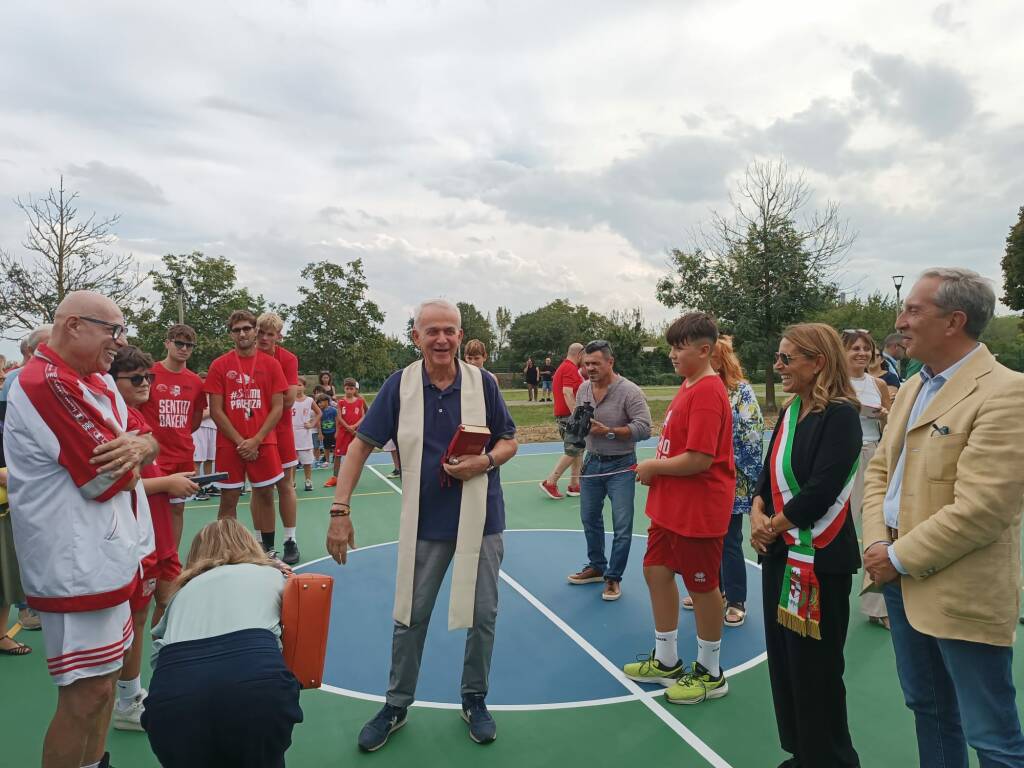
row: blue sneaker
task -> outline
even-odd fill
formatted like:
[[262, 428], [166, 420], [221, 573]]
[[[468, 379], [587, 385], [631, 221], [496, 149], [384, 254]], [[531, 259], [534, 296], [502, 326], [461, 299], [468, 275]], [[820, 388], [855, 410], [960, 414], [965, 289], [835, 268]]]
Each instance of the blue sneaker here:
[[358, 745], [361, 750], [368, 752], [376, 751], [385, 745], [391, 733], [405, 725], [407, 718], [408, 709], [385, 704], [381, 710], [368, 722], [363, 726], [358, 738]]
[[483, 694], [472, 694], [462, 696], [462, 717], [469, 725], [469, 734], [471, 739], [478, 744], [484, 744], [492, 742], [496, 739], [496, 725], [494, 720], [487, 709]]

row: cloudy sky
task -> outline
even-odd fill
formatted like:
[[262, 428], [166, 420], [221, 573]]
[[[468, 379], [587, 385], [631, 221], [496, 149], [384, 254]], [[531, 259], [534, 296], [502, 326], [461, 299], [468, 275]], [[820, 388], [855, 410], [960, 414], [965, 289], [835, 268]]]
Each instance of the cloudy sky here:
[[438, 293], [492, 312], [500, 303], [522, 312], [563, 296], [601, 311], [640, 305], [653, 323], [668, 316], [654, 299], [655, 281], [666, 272], [666, 249], [688, 245], [693, 226], [728, 204], [728, 192], [749, 161], [783, 157], [812, 183], [818, 204], [837, 200], [859, 236], [840, 282], [862, 292], [891, 289], [890, 276], [937, 264], [967, 264], [998, 280], [1004, 238], [1024, 200], [1024, 101], [1020, 97], [1024, 4], [1008, 2], [759, 2], [755, 1], [367, 2], [99, 2], [6, 2], [0, 16], [0, 245], [17, 253], [25, 224], [11, 199], [45, 192], [62, 172], [86, 211], [121, 214], [117, 245], [148, 265], [167, 252], [203, 251], [233, 259], [245, 284], [277, 301], [293, 300], [299, 271], [308, 261], [364, 259], [373, 297], [387, 313], [387, 330], [400, 330], [417, 299]]

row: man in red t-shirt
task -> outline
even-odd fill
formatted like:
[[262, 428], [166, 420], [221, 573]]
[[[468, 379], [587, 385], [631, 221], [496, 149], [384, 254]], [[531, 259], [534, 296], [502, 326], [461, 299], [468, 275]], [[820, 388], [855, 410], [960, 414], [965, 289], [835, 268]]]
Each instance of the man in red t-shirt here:
[[[554, 373], [552, 381], [554, 415], [560, 438], [564, 439], [566, 427], [575, 406], [577, 391], [583, 382], [580, 370], [584, 347], [581, 343], [573, 342], [569, 347], [565, 358]], [[581, 454], [576, 456], [564, 455], [560, 457], [551, 473], [540, 485], [541, 491], [551, 499], [560, 499], [565, 498], [558, 489], [558, 481], [566, 469], [571, 465], [572, 471], [567, 492], [568, 496], [580, 496], [580, 472], [583, 458]]]
[[[655, 648], [650, 657], [624, 666], [625, 675], [638, 681], [667, 685], [666, 698], [670, 703], [693, 704], [726, 695], [729, 688], [719, 663], [723, 615], [719, 579], [724, 537], [729, 527], [735, 491], [735, 467], [733, 454], [732, 413], [725, 386], [709, 362], [719, 334], [714, 320], [703, 312], [691, 312], [676, 320], [665, 332], [674, 369], [684, 380], [666, 414], [655, 458], [640, 462], [636, 469], [637, 480], [650, 487], [645, 512], [651, 520], [643, 571], [649, 588], [655, 624]], [[680, 599], [674, 575], [681, 574], [694, 605], [697, 633], [697, 660], [687, 673], [678, 655], [677, 634]]]
[[[277, 313], [267, 312], [260, 315], [257, 320], [257, 347], [260, 353], [274, 358], [281, 366], [288, 388], [284, 394], [283, 415], [276, 427], [277, 445], [284, 475], [276, 484], [284, 536], [284, 550], [281, 558], [287, 565], [296, 565], [301, 558], [296, 541], [297, 511], [297, 499], [294, 483], [296, 466], [298, 462], [291, 420], [291, 411], [298, 389], [298, 357], [277, 344], [282, 338], [283, 320]], [[272, 495], [269, 506], [263, 509], [257, 499], [253, 499], [253, 515], [265, 541], [273, 548], [276, 520]]]
[[[196, 333], [189, 325], [175, 324], [168, 329], [165, 342], [166, 357], [152, 366], [151, 372], [154, 376], [148, 401], [141, 405], [139, 409], [150, 427], [160, 447], [157, 464], [163, 476], [195, 471], [193, 433], [199, 426], [206, 403], [203, 381], [186, 367], [196, 345]], [[184, 498], [170, 497], [171, 522], [176, 549], [180, 544], [183, 522]]]
[[[273, 485], [283, 477], [275, 429], [282, 416], [284, 397], [289, 388], [280, 364], [268, 355], [258, 353], [256, 346], [256, 317], [247, 310], [236, 310], [230, 316], [228, 324], [235, 348], [211, 362], [205, 383], [205, 390], [209, 396], [211, 417], [218, 426], [216, 465], [218, 472], [228, 472], [227, 480], [217, 484], [221, 489], [219, 517], [236, 517], [237, 504], [246, 477], [252, 486], [252, 507], [255, 529], [260, 530], [257, 509], [265, 509], [272, 505]], [[263, 547], [269, 551], [273, 545], [264, 538]]]

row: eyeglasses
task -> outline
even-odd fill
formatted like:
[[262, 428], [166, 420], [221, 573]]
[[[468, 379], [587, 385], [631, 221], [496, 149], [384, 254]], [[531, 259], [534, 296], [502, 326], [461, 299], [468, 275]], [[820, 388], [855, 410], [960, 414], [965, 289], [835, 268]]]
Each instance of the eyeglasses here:
[[254, 330], [254, 326], [250, 325], [235, 327], [230, 329], [230, 333], [235, 334], [246, 334], [250, 333]]
[[188, 342], [175, 339], [172, 341], [176, 348], [180, 350], [185, 349], [191, 350], [197, 346], [197, 344], [193, 342]]
[[126, 326], [87, 316], [79, 316], [79, 319], [98, 325], [105, 327], [110, 329], [112, 340], [116, 341], [126, 336], [127, 330]]
[[774, 358], [776, 363], [781, 363], [785, 368], [791, 365], [795, 357], [800, 356], [809, 358], [813, 356], [805, 353], [798, 353], [798, 355], [792, 355], [785, 353], [776, 352]]
[[605, 340], [595, 340], [590, 342], [585, 346], [584, 351], [585, 353], [590, 354], [603, 350], [609, 350], [610, 352], [611, 347], [609, 342]]
[[155, 375], [151, 373], [147, 373], [145, 374], [136, 374], [128, 376], [117, 376], [116, 380], [126, 380], [130, 382], [133, 387], [141, 387], [145, 381], [146, 386], [152, 385], [155, 380]]

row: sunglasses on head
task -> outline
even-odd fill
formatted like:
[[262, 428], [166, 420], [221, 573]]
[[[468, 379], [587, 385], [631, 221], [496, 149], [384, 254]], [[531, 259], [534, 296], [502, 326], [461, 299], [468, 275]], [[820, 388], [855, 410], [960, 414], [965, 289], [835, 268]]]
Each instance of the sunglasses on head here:
[[152, 385], [155, 379], [155, 375], [151, 373], [144, 374], [136, 374], [128, 376], [116, 376], [117, 380], [126, 380], [130, 382], [133, 387], [140, 387], [144, 382], [148, 385]]
[[610, 343], [605, 340], [596, 340], [588, 343], [584, 349], [585, 353], [590, 354], [604, 350], [610, 350]]
[[180, 350], [185, 349], [191, 350], [197, 346], [197, 344], [193, 342], [189, 342], [176, 339], [172, 341], [176, 348]]

